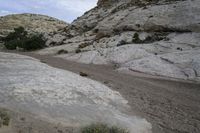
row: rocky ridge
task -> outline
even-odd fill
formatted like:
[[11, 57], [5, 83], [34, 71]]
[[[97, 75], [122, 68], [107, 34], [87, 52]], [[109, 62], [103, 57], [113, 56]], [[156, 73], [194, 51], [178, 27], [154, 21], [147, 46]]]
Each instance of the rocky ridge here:
[[[62, 30], [67, 36], [69, 38], [62, 42], [63, 45], [49, 48], [36, 52], [40, 54], [49, 54], [64, 58], [65, 59], [90, 64], [110, 64], [116, 66], [116, 70], [125, 72], [136, 71], [156, 75], [175, 78], [199, 81], [200, 79], [200, 71], [199, 69], [200, 63], [199, 59], [200, 55], [200, 32], [200, 2], [197, 0], [174, 0], [176, 1], [168, 0], [125, 0], [121, 1], [105, 0], [98, 0], [98, 6], [87, 12], [82, 16], [78, 18], [68, 27]], [[61, 49], [66, 54], [57, 55]]]

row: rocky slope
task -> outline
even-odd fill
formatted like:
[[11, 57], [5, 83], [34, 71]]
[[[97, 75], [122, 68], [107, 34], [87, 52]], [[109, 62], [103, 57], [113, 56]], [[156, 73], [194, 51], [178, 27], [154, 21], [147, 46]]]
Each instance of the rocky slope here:
[[144, 72], [150, 74], [176, 78], [194, 80], [200, 81], [200, 32], [200, 0], [141, 0], [125, 0], [121, 1], [117, 0], [98, 0], [98, 6], [87, 12], [76, 20], [68, 27], [62, 30], [61, 32], [66, 34], [68, 39], [67, 39], [61, 43], [65, 45], [45, 49], [37, 52], [41, 54], [49, 54], [66, 53], [58, 56], [69, 60], [91, 64], [110, 64], [115, 65], [117, 70], [125, 72], [135, 71]]
[[[128, 129], [132, 133], [151, 133], [151, 124], [144, 119], [130, 115], [126, 115], [129, 109], [128, 102], [117, 92], [112, 90], [106, 86], [102, 84], [92, 80], [80, 76], [71, 72], [51, 67], [43, 63], [36, 59], [29, 57], [15, 54], [7, 53], [0, 52], [0, 106], [5, 108], [19, 112], [23, 112], [30, 113], [44, 120], [59, 124], [65, 125], [67, 127], [75, 128], [79, 128], [88, 124], [101, 122], [110, 125], [116, 125]], [[38, 131], [38, 129], [29, 131], [31, 133]], [[66, 133], [74, 133], [73, 131]], [[19, 131], [14, 130], [15, 133]], [[1, 127], [0, 130], [1, 133]]]

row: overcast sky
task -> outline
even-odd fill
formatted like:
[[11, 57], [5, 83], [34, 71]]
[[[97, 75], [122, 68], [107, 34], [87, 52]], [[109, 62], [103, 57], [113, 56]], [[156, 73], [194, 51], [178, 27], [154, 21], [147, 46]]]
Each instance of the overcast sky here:
[[61, 19], [67, 22], [71, 22], [76, 18], [79, 16], [81, 16], [83, 13], [96, 6], [97, 0], [0, 0], [0, 16], [17, 13], [35, 13], [40, 14], [47, 15]]

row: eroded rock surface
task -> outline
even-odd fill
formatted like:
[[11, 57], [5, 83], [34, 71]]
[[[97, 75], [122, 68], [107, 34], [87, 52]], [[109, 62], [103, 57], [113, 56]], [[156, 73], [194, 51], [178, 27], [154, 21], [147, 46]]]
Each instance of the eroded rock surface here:
[[127, 128], [133, 133], [151, 133], [151, 124], [144, 119], [134, 116], [127, 115], [126, 113], [121, 113], [127, 111], [129, 107], [128, 108], [127, 101], [117, 92], [112, 90], [104, 85], [92, 80], [82, 77], [71, 72], [66, 71], [54, 68], [44, 64], [33, 58], [28, 57], [14, 54], [2, 53], [1, 51], [0, 56], [0, 106], [13, 110], [25, 112], [29, 112], [36, 115], [36, 116], [56, 122], [60, 122], [70, 127], [79, 127], [91, 123], [101, 122], [113, 125], [119, 125], [122, 127]]
[[155, 1], [141, 0], [125, 0], [121, 1], [103, 0], [99, 0], [97, 7], [87, 12], [72, 23], [73, 30], [69, 29], [65, 31], [67, 35], [74, 31], [74, 34], [63, 42], [64, 45], [53, 47], [38, 51], [39, 54], [57, 54], [58, 51], [62, 49], [68, 51], [68, 54], [60, 55], [58, 56], [66, 59], [83, 63], [102, 64], [112, 64], [118, 66], [118, 70], [138, 71], [150, 74], [183, 79], [195, 80], [199, 80], [199, 70], [196, 66], [200, 63], [198, 62], [200, 47], [200, 13], [200, 4], [199, 0], [177, 0], [173, 1], [169, 0], [159, 0]]

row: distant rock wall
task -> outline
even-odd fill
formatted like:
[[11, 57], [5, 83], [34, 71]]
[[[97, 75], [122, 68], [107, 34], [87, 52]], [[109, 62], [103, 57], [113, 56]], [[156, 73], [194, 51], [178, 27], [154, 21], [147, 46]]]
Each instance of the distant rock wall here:
[[56, 54], [61, 48], [69, 52], [63, 55], [58, 56], [66, 59], [83, 63], [102, 64], [112, 64], [119, 67], [117, 69], [121, 71], [138, 71], [150, 74], [176, 78], [194, 80], [200, 81], [199, 70], [196, 66], [198, 66], [199, 62], [196, 58], [199, 58], [200, 44], [200, 0], [119, 0], [98, 0], [98, 6], [87, 12], [82, 16], [76, 19], [72, 24], [71, 29], [64, 30], [66, 34], [72, 35], [62, 43], [65, 45], [45, 49], [38, 52], [41, 54]]

